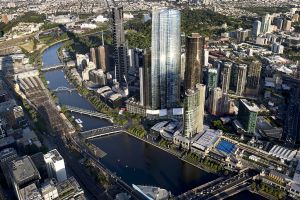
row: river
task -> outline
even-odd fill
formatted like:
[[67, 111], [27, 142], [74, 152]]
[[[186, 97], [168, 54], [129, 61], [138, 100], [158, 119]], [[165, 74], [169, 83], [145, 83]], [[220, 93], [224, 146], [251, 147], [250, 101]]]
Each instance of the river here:
[[[191, 165], [164, 151], [124, 133], [114, 135], [92, 140], [92, 143], [96, 145], [108, 154], [100, 160], [109, 170], [115, 173], [131, 186], [132, 183], [137, 184], [158, 186], [166, 189], [177, 195], [202, 184], [216, 179], [218, 176], [206, 172]], [[93, 106], [76, 91], [68, 92], [66, 91], [57, 93], [58, 100], [61, 105], [69, 105], [92, 110], [95, 110]], [[51, 91], [59, 87], [64, 86], [69, 88], [73, 88], [72, 84], [68, 82], [62, 70], [56, 70], [43, 73], [48, 82], [48, 86]], [[73, 114], [74, 117], [82, 119], [83, 130], [88, 130], [111, 125], [109, 121], [77, 114]], [[60, 43], [47, 48], [43, 54], [43, 67], [44, 67], [61, 63], [57, 55], [57, 50], [63, 45]]]

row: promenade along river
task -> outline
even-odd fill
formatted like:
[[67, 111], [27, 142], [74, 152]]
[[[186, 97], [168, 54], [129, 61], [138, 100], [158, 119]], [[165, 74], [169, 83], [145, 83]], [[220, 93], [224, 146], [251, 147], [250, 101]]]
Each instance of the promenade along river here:
[[[204, 183], [214, 180], [217, 176], [199, 169], [191, 165], [164, 151], [124, 133], [118, 134], [92, 140], [92, 142], [108, 154], [100, 160], [107, 168], [114, 172], [126, 182], [130, 185], [134, 183], [135, 184], [158, 186], [166, 189], [177, 195]], [[77, 93], [77, 91], [69, 92], [58, 92], [57, 94], [60, 105], [69, 105], [87, 109], [94, 110], [93, 106], [86, 100]], [[63, 70], [56, 70], [44, 73], [47, 81], [48, 81], [49, 89], [53, 90], [59, 87], [64, 86], [70, 88], [74, 87], [66, 80]], [[75, 118], [80, 118], [82, 121], [83, 129], [87, 130], [111, 125], [108, 121], [85, 116], [78, 114], [73, 114]], [[59, 64], [60, 62], [56, 52], [62, 44], [60, 43], [47, 49], [43, 55], [43, 63], [44, 67], [52, 65]]]

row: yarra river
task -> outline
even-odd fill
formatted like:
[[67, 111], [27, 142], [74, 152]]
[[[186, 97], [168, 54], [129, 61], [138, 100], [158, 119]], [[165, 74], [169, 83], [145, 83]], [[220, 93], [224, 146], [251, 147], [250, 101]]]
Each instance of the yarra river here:
[[[204, 171], [193, 166], [162, 150], [124, 133], [121, 133], [113, 135], [94, 139], [90, 141], [108, 154], [100, 160], [103, 165], [120, 177], [129, 185], [133, 184], [157, 186], [169, 190], [175, 195], [180, 194], [195, 187], [213, 180], [219, 176]], [[79, 95], [77, 91], [67, 92], [57, 92], [58, 101], [60, 105], [68, 105], [91, 110], [96, 110], [86, 99]], [[62, 86], [70, 88], [75, 87], [67, 81], [63, 70], [56, 70], [43, 73], [48, 83], [50, 91]], [[88, 130], [108, 126], [112, 124], [108, 121], [83, 115], [72, 113], [75, 118], [80, 118], [83, 126], [83, 130]], [[59, 64], [60, 61], [57, 55], [57, 51], [63, 44], [59, 43], [45, 50], [42, 57], [43, 63], [43, 67]], [[248, 199], [256, 199], [250, 192], [246, 195], [242, 195], [244, 200]]]

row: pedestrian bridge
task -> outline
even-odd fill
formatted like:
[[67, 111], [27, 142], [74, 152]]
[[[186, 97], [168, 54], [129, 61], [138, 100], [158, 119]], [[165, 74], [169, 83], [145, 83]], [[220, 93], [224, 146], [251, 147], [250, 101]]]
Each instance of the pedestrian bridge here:
[[108, 120], [112, 122], [113, 122], [112, 118], [106, 115], [107, 114], [100, 113], [96, 111], [93, 111], [85, 109], [72, 106], [66, 105], [65, 107], [68, 111], [77, 113], [90, 116], [93, 117], [95, 117]]
[[85, 139], [93, 139], [93, 138], [106, 136], [118, 133], [123, 130], [121, 126], [115, 125], [114, 126], [110, 126], [94, 129], [86, 131], [84, 131], [79, 133], [82, 138]]
[[76, 90], [76, 88], [70, 88], [64, 86], [60, 87], [59, 87], [51, 91], [56, 92], [62, 92], [66, 91], [71, 92]]
[[58, 65], [45, 66], [42, 68], [41, 69], [42, 72], [55, 71], [53, 70], [61, 69], [65, 67], [66, 66], [62, 64], [58, 64]]

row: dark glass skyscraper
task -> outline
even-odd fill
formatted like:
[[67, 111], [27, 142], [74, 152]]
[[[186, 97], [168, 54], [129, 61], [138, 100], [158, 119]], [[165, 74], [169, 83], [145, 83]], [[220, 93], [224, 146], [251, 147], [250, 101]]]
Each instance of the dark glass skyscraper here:
[[185, 89], [191, 89], [195, 87], [195, 85], [202, 82], [202, 68], [204, 64], [204, 54], [205, 38], [194, 32], [191, 36], [187, 37], [186, 42], [186, 57], [185, 76], [184, 81]]
[[125, 42], [124, 28], [123, 23], [123, 8], [121, 7], [115, 7], [113, 8], [112, 9], [112, 13], [113, 33], [113, 43], [114, 51], [115, 71], [116, 79], [120, 84], [121, 85], [126, 85], [128, 69], [128, 59], [127, 46]]
[[284, 82], [288, 83], [288, 84], [291, 88], [290, 94], [290, 98], [288, 98], [288, 104], [285, 116], [284, 129], [284, 135], [288, 143], [296, 143], [294, 142], [300, 141], [300, 79], [293, 78], [291, 77], [284, 77]]

